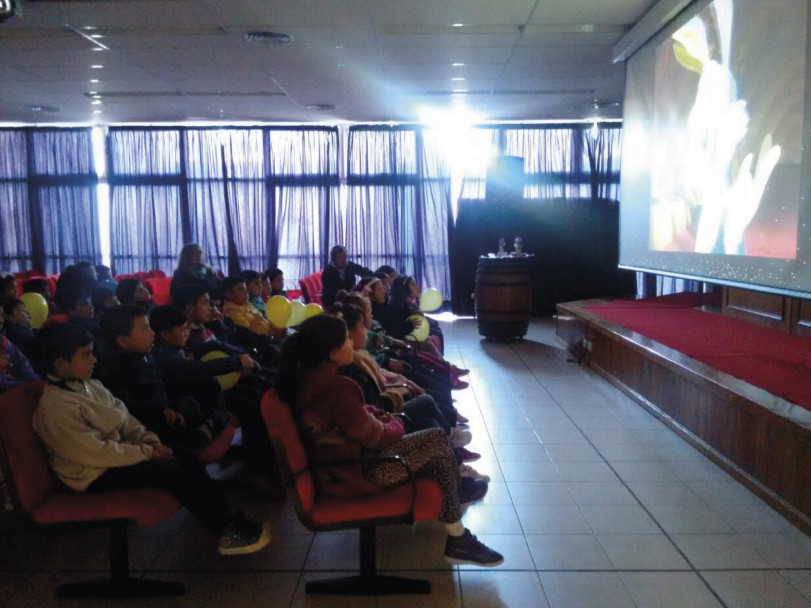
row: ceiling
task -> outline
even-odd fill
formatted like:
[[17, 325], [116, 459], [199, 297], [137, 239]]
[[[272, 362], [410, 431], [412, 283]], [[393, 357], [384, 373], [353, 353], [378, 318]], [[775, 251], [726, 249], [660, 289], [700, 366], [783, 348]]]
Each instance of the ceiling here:
[[[219, 122], [408, 122], [418, 120], [420, 106], [448, 107], [463, 100], [481, 121], [572, 120], [621, 117], [625, 65], [612, 63], [613, 47], [657, 0], [128, 0], [56, 1], [18, 0], [17, 14], [0, 24], [0, 122], [46, 123]], [[244, 35], [252, 30], [285, 33], [293, 40], [287, 45], [250, 43]]]

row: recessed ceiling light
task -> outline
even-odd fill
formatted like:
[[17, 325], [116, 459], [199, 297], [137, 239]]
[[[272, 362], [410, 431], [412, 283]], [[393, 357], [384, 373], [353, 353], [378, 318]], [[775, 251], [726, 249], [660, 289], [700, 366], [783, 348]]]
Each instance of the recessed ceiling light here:
[[465, 78], [463, 77], [454, 77], [450, 80], [455, 81], [465, 81]]
[[107, 49], [96, 47], [94, 47], [90, 49], [92, 52], [101, 52]]
[[57, 107], [38, 104], [30, 105], [29, 104], [28, 108], [31, 112], [40, 113], [57, 113], [61, 110]]
[[90, 79], [90, 83], [98, 83], [100, 82], [99, 79]]
[[100, 114], [103, 112], [100, 110], [94, 110], [93, 113], [96, 114]]
[[243, 36], [244, 40], [249, 43], [254, 44], [276, 46], [286, 45], [291, 43], [293, 39], [290, 35], [278, 32], [264, 31], [258, 30], [260, 31], [253, 31], [245, 32]]
[[468, 92], [468, 89], [454, 89], [452, 92], [455, 94], [463, 94]]
[[89, 66], [93, 69], [101, 69], [105, 66], [98, 64], [94, 65]]
[[93, 105], [98, 105], [102, 104], [102, 101], [99, 99], [95, 99], [90, 103]]
[[453, 22], [452, 27], [462, 27], [465, 25], [462, 23], [454, 23]]
[[99, 29], [95, 26], [83, 26], [82, 29], [88, 31], [93, 31]]
[[455, 62], [451, 64], [453, 65], [451, 66], [456, 67], [461, 67], [465, 65], [464, 63], [460, 62]]

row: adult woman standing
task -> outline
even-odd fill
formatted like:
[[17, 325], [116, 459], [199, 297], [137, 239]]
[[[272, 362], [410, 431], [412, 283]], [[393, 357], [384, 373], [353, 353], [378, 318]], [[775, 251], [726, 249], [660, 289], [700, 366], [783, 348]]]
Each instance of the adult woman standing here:
[[188, 284], [202, 285], [206, 287], [212, 301], [219, 302], [221, 298], [218, 273], [209, 265], [204, 262], [202, 249], [197, 243], [188, 243], [182, 248], [179, 257], [177, 266], [173, 274], [170, 286], [170, 294], [173, 295], [178, 286]]

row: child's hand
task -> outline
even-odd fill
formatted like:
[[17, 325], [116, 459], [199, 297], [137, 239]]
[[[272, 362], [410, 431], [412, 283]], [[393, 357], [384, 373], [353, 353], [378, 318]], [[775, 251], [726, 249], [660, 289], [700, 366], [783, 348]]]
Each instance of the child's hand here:
[[173, 410], [166, 408], [168, 409], [164, 409], [164, 416], [167, 423], [168, 424], [173, 427], [178, 426], [183, 427], [187, 426], [185, 420], [182, 414]]
[[243, 374], [248, 373], [254, 369], [256, 363], [249, 355], [245, 354], [239, 354], [239, 359], [242, 366], [242, 370]]
[[395, 359], [390, 359], [388, 363], [388, 369], [393, 372], [400, 374], [404, 371], [405, 367], [403, 362]]
[[152, 459], [163, 459], [172, 458], [173, 452], [171, 448], [163, 444], [154, 444], [153, 446]]

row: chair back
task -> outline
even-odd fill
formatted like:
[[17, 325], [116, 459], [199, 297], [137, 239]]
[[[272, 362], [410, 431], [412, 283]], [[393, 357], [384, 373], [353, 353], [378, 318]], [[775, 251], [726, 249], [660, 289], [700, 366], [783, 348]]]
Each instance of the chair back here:
[[38, 507], [54, 490], [59, 484], [49, 465], [49, 456], [42, 442], [33, 430], [32, 419], [45, 385], [45, 381], [37, 381], [18, 386], [3, 393], [0, 397], [0, 487], [6, 505], [30, 513]]
[[163, 277], [156, 277], [154, 278], [149, 278], [144, 281], [144, 285], [150, 293], [155, 304], [160, 305], [166, 305], [171, 303], [170, 288], [171, 282], [171, 278]]
[[323, 304], [322, 295], [323, 284], [322, 279], [322, 270], [317, 271], [317, 272], [300, 279], [299, 281], [305, 303]]
[[281, 470], [281, 478], [295, 490], [299, 500], [301, 509], [306, 513], [311, 510], [315, 499], [315, 485], [309, 469], [306, 451], [300, 439], [299, 433], [289, 405], [280, 399], [274, 389], [270, 389], [264, 395], [261, 402], [261, 412], [276, 454], [277, 462]]

